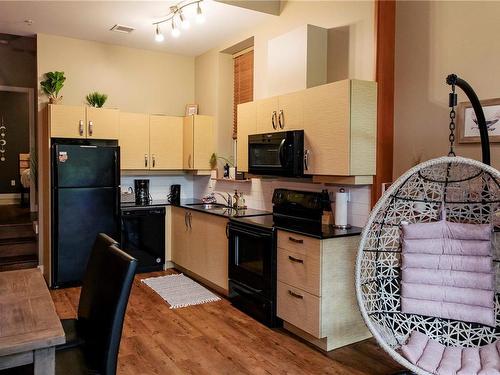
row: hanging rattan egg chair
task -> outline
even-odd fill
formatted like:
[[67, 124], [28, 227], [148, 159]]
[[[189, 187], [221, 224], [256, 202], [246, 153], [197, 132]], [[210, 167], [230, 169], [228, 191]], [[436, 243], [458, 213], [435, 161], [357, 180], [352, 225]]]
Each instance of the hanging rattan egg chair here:
[[[392, 184], [373, 209], [363, 232], [359, 248], [356, 267], [356, 288], [359, 307], [366, 324], [381, 347], [397, 362], [415, 374], [424, 375], [485, 375], [500, 374], [500, 286], [500, 277], [500, 232], [500, 172], [489, 165], [489, 145], [483, 112], [473, 91], [466, 82], [453, 75], [448, 77], [448, 83], [454, 87], [450, 96], [451, 118], [451, 147], [449, 156], [434, 159], [420, 164], [408, 171]], [[473, 104], [480, 126], [484, 163], [469, 159], [454, 156], [453, 148], [454, 134], [454, 107], [456, 103], [455, 84], [463, 89]]]

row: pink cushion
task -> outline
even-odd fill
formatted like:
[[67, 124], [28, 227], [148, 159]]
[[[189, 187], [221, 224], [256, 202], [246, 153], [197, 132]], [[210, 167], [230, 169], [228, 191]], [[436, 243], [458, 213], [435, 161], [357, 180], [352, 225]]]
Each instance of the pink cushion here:
[[479, 323], [495, 327], [494, 298], [495, 275], [493, 268], [491, 238], [492, 233], [490, 225], [483, 225], [454, 223], [444, 220], [437, 222], [402, 225], [402, 261], [401, 284], [401, 312], [406, 313]]
[[413, 330], [406, 344], [401, 347], [401, 351], [404, 357], [413, 364], [426, 371], [438, 375], [500, 375], [500, 340], [488, 345], [478, 348], [474, 347], [470, 348], [450, 347], [446, 347], [422, 333]]

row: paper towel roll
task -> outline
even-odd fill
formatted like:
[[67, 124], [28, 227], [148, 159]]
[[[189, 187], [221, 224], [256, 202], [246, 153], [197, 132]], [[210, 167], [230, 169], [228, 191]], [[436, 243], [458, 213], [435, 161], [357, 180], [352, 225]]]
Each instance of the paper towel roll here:
[[335, 226], [340, 226], [344, 227], [348, 225], [347, 222], [347, 214], [348, 194], [343, 190], [345, 189], [340, 189], [340, 191], [336, 193], [335, 204]]

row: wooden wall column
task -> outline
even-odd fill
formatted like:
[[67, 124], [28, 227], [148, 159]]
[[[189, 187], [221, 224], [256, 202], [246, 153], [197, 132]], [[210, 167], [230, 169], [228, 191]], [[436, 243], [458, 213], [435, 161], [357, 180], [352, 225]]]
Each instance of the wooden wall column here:
[[382, 193], [382, 183], [388, 182], [392, 181], [393, 176], [394, 104], [394, 74], [395, 42], [395, 14], [396, 2], [393, 0], [375, 0], [376, 54], [376, 71], [375, 76], [378, 83], [377, 124], [377, 158], [376, 175], [374, 181], [372, 192], [372, 205], [374, 205], [380, 197]]

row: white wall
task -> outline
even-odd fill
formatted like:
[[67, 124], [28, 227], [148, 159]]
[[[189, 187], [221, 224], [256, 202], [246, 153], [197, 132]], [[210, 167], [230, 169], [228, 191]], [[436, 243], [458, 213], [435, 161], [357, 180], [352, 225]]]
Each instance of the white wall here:
[[[185, 115], [185, 105], [194, 101], [194, 58], [166, 53], [130, 48], [95, 42], [43, 34], [38, 34], [37, 39], [38, 69], [39, 81], [44, 73], [55, 70], [64, 71], [67, 78], [61, 93], [63, 97], [62, 103], [72, 105], [84, 104], [86, 95], [94, 90], [108, 94], [108, 100], [104, 106], [119, 108], [124, 111], [148, 113], [159, 113], [171, 115]], [[40, 103], [47, 102], [46, 98], [42, 96]]]
[[[472, 85], [480, 99], [500, 98], [500, 76], [499, 72], [500, 50], [498, 46], [498, 25], [500, 25], [500, 2], [450, 1], [404, 1], [397, 3], [396, 10], [395, 100], [394, 143], [394, 178], [398, 176], [418, 162], [447, 154], [449, 149], [448, 134], [449, 115], [448, 100], [449, 86], [445, 84], [446, 75], [456, 73]], [[481, 160], [480, 144], [457, 144], [456, 151], [457, 155]], [[500, 169], [500, 144], [491, 144], [491, 157], [493, 166]], [[459, 102], [468, 100], [461, 90], [457, 89]]]

